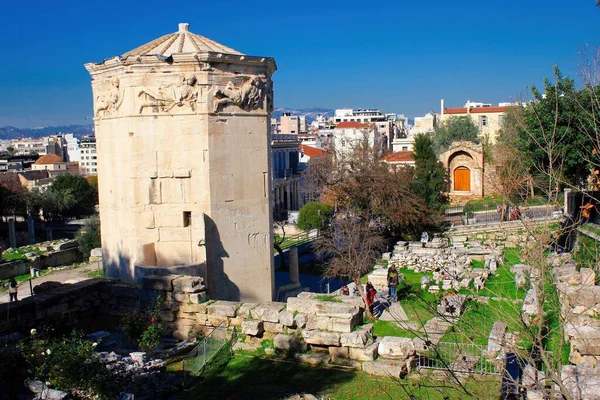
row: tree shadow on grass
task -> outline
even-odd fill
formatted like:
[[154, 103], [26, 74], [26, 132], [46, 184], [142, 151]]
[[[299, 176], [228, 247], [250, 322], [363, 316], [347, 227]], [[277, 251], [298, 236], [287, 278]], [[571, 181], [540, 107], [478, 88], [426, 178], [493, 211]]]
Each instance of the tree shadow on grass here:
[[223, 400], [232, 399], [253, 399], [276, 400], [285, 398], [298, 393], [309, 393], [315, 395], [324, 394], [334, 386], [352, 380], [356, 373], [351, 370], [333, 368], [317, 367], [289, 360], [270, 359], [244, 355], [236, 355], [224, 366], [206, 371], [203, 377], [189, 383], [185, 390], [177, 395], [182, 400], [200, 399], [206, 400], [215, 399]]

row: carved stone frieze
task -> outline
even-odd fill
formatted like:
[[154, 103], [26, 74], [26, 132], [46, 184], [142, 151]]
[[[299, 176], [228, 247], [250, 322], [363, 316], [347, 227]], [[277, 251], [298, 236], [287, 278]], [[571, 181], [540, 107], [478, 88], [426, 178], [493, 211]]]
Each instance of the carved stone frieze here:
[[164, 81], [153, 87], [148, 87], [139, 91], [138, 95], [142, 100], [137, 113], [142, 113], [145, 108], [151, 107], [157, 109], [158, 112], [168, 112], [177, 107], [189, 106], [193, 112], [196, 110], [196, 104], [198, 100], [198, 91], [199, 87], [197, 83], [197, 79], [194, 75], [187, 77], [183, 75], [178, 75], [176, 81]]
[[120, 81], [117, 77], [112, 79], [107, 79], [99, 83], [97, 87], [94, 105], [94, 113], [96, 118], [102, 118], [111, 114], [119, 108], [123, 100], [123, 89], [121, 88]]
[[213, 113], [220, 113], [226, 106], [233, 105], [238, 107], [245, 111], [251, 111], [259, 109], [271, 110], [273, 97], [272, 92], [272, 84], [269, 78], [257, 76], [239, 76], [230, 81], [224, 86], [218, 87], [214, 90], [213, 101]]

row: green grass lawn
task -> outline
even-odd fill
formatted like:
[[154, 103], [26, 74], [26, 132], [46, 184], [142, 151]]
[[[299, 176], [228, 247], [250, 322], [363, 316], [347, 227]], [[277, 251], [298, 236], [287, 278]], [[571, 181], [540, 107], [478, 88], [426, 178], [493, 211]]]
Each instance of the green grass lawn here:
[[[289, 360], [281, 360], [244, 354], [234, 356], [226, 365], [208, 372], [204, 377], [191, 383], [187, 389], [177, 393], [177, 397], [183, 400], [210, 399], [282, 399], [298, 393], [310, 393], [320, 398], [338, 400], [368, 399], [379, 400], [400, 399], [424, 399], [441, 400], [446, 398], [455, 399], [494, 398], [499, 392], [498, 381], [487, 381], [483, 384], [472, 379], [468, 379], [465, 384], [471, 395], [459, 392], [455, 384], [445, 381], [433, 381], [429, 379], [393, 379], [385, 377], [374, 377], [346, 368], [316, 367]], [[180, 374], [181, 363], [169, 364], [169, 370]]]
[[[499, 266], [496, 274], [491, 276], [486, 283], [485, 288], [478, 293], [471, 290], [469, 294], [490, 298], [489, 304], [484, 304], [474, 301], [468, 303], [465, 310], [456, 325], [444, 336], [443, 341], [466, 343], [473, 343], [483, 345], [487, 345], [489, 333], [495, 320], [507, 323], [509, 331], [522, 331], [522, 325], [519, 317], [522, 303], [513, 303], [512, 300], [524, 299], [526, 292], [523, 288], [517, 289], [514, 281], [514, 277], [509, 268], [521, 262], [520, 257], [520, 249], [508, 248], [504, 250], [505, 264]], [[473, 267], [482, 267], [483, 263], [473, 260]], [[495, 297], [505, 300], [491, 300]]]
[[388, 321], [376, 320], [373, 324], [373, 335], [376, 337], [393, 336], [400, 337], [413, 338], [417, 336], [415, 332], [410, 331], [397, 326], [396, 322], [392, 321]]
[[[476, 211], [495, 210], [497, 206], [502, 204], [504, 200], [500, 197], [488, 196], [482, 199], [469, 201], [465, 207], [475, 212]], [[547, 199], [543, 197], [538, 196], [516, 201], [516, 205], [517, 204], [522, 207], [533, 206], [547, 205], [549, 203]], [[556, 201], [558, 204], [562, 204], [564, 195], [562, 192], [557, 197]]]

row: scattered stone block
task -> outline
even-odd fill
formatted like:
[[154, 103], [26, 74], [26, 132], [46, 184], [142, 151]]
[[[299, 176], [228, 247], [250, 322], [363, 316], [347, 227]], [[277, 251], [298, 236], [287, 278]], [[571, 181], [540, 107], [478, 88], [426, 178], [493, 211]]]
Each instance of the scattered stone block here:
[[294, 317], [293, 313], [286, 309], [283, 310], [279, 312], [279, 322], [285, 326], [287, 327], [291, 327], [295, 325]]
[[259, 320], [244, 320], [241, 325], [242, 333], [243, 333], [250, 336], [259, 336], [264, 332], [264, 328], [263, 321]]
[[284, 303], [271, 302], [269, 303], [263, 303], [257, 306], [250, 311], [253, 318], [256, 319], [260, 319], [266, 322], [279, 323], [279, 312], [284, 309], [285, 305]]
[[595, 273], [591, 268], [581, 268], [580, 271], [580, 284], [584, 286], [594, 286], [596, 278]]
[[308, 317], [306, 316], [308, 315], [301, 313], [299, 313], [294, 316], [294, 321], [297, 328], [302, 329], [306, 326]]
[[309, 364], [315, 366], [326, 364], [330, 361], [330, 357], [328, 353], [303, 353], [296, 355], [296, 359], [301, 362]]
[[379, 356], [385, 359], [404, 360], [415, 353], [416, 349], [412, 339], [408, 338], [386, 336], [379, 342], [378, 351]]
[[209, 315], [217, 316], [222, 317], [235, 317], [238, 305], [239, 304], [235, 302], [225, 301], [216, 301], [216, 302], [207, 306], [207, 311]]
[[349, 349], [346, 347], [329, 347], [329, 354], [331, 358], [331, 361], [335, 362], [340, 360], [344, 360], [349, 358]]
[[306, 329], [302, 331], [302, 335], [306, 343], [310, 344], [319, 345], [336, 346], [340, 346], [340, 333], [333, 332], [329, 332], [313, 330], [306, 330]]
[[259, 304], [256, 303], [243, 303], [239, 308], [237, 314], [239, 317], [247, 319], [247, 318], [251, 318], [250, 312], [253, 309]]
[[268, 322], [264, 321], [264, 328], [266, 332], [275, 333], [285, 333], [286, 329], [283, 324], [278, 323]]
[[380, 360], [372, 361], [364, 362], [362, 366], [363, 367], [363, 371], [370, 375], [390, 377], [393, 378], [402, 378], [407, 374], [408, 370], [406, 362], [402, 361]]
[[349, 353], [348, 357], [353, 360], [360, 361], [373, 361], [377, 357], [378, 353], [378, 348], [380, 340], [377, 340], [376, 342], [363, 348], [353, 347], [349, 347]]
[[280, 350], [287, 351], [293, 351], [300, 352], [306, 350], [306, 345], [301, 338], [296, 335], [278, 334], [273, 339], [275, 348]]

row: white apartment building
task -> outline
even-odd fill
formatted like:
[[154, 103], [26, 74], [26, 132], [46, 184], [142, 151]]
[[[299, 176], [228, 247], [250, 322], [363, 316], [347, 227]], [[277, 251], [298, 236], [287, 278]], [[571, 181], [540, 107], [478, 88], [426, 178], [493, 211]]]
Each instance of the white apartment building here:
[[384, 140], [378, 129], [368, 124], [357, 122], [342, 122], [337, 125], [333, 132], [333, 147], [337, 156], [342, 156], [349, 153], [366, 138], [370, 147], [381, 148], [385, 146]]
[[66, 143], [66, 160], [70, 162], [79, 162], [80, 158], [79, 139], [72, 134], [64, 134], [63, 138]]
[[86, 175], [97, 175], [97, 163], [96, 144], [96, 140], [95, 136], [89, 136], [81, 138], [79, 145], [79, 166], [81, 174]]
[[333, 119], [336, 124], [344, 122], [358, 122], [375, 126], [380, 136], [385, 136], [386, 140], [386, 148], [391, 142], [394, 131], [394, 120], [396, 120], [396, 114], [385, 114], [377, 109], [355, 109], [346, 108], [342, 109], [336, 109]]

